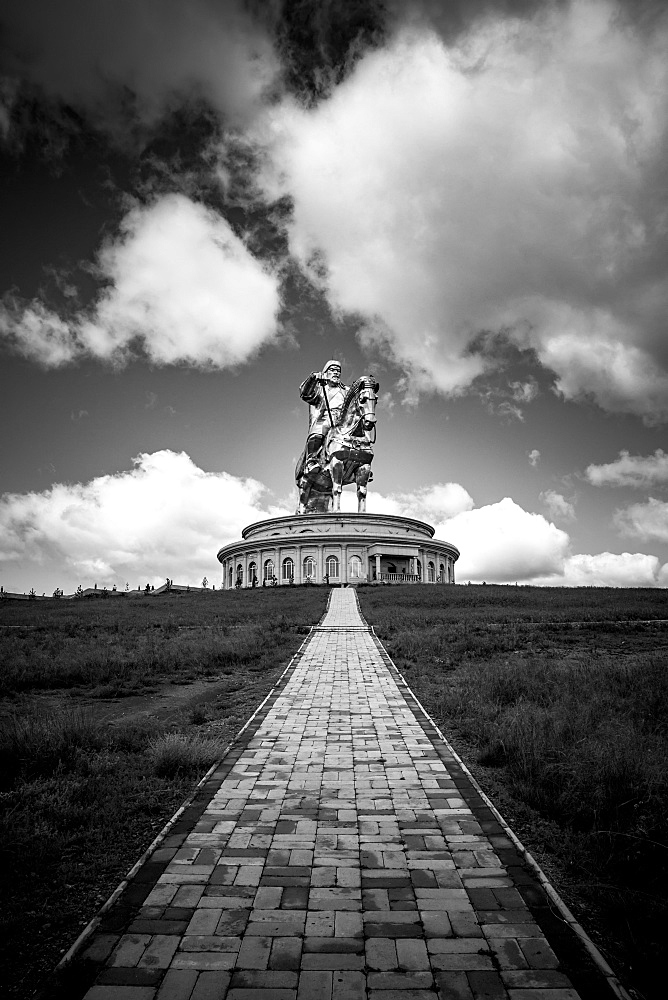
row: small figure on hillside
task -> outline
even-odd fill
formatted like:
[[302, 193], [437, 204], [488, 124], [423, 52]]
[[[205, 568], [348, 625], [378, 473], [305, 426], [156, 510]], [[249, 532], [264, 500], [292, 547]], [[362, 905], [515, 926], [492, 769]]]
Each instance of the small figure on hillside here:
[[272, 587], [276, 587], [278, 584], [277, 578], [274, 574], [271, 579], [271, 583]]
[[206, 576], [205, 576], [202, 581], [202, 586], [205, 590], [207, 588], [208, 584], [208, 580]]

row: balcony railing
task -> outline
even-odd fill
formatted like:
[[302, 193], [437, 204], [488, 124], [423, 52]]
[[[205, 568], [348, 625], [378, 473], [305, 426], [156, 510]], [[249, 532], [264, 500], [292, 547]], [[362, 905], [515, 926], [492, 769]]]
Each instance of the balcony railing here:
[[418, 574], [395, 573], [381, 573], [379, 578], [382, 582], [411, 583], [416, 583], [421, 582], [421, 578]]

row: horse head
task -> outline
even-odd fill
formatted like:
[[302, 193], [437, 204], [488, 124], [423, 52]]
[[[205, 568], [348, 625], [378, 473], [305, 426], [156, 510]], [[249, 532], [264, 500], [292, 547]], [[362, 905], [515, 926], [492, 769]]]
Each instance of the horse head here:
[[375, 430], [376, 422], [375, 410], [378, 397], [379, 384], [376, 379], [368, 375], [364, 375], [355, 381], [346, 394], [343, 402], [339, 424], [340, 428], [345, 427], [350, 432], [359, 426], [367, 434]]

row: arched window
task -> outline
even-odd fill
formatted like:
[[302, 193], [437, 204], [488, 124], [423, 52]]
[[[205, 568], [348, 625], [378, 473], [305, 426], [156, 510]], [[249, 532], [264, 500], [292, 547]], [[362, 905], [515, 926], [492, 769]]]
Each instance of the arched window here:
[[326, 572], [329, 578], [339, 579], [339, 561], [337, 557], [331, 554], [326, 561]]
[[249, 564], [248, 571], [248, 581], [251, 586], [257, 585], [257, 565], [255, 561], [253, 561]]
[[428, 582], [432, 583], [435, 582], [435, 566], [433, 562], [429, 560], [428, 567]]
[[243, 565], [240, 563], [238, 563], [236, 569], [236, 580], [239, 585], [243, 585]]
[[315, 558], [311, 556], [306, 556], [303, 561], [303, 579], [315, 579], [316, 575], [316, 563]]
[[446, 582], [445, 567], [444, 563], [440, 563], [439, 570], [439, 576], [440, 582]]
[[263, 572], [263, 580], [269, 582], [270, 582], [274, 576], [274, 565], [272, 559], [268, 559], [264, 561]]
[[416, 561], [417, 571], [417, 575], [419, 579], [422, 579], [422, 566], [421, 562], [418, 558]]
[[228, 587], [231, 589], [233, 585], [233, 569], [232, 565], [230, 565], [228, 573]]
[[291, 557], [286, 557], [282, 563], [282, 580], [285, 582], [291, 582], [294, 578], [294, 563]]
[[355, 555], [350, 557], [349, 564], [349, 577], [352, 579], [359, 579], [362, 575], [362, 562], [359, 556]]

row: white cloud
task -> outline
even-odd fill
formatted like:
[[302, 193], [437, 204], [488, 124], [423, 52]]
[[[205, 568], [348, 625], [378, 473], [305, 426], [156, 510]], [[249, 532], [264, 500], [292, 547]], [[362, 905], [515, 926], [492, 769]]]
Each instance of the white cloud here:
[[56, 3], [45, 3], [41, 0], [5, 0], [3, 7], [4, 42], [7, 50], [6, 70], [43, 87], [48, 96], [88, 110], [100, 125], [111, 128], [121, 139], [127, 115], [149, 124], [183, 99], [205, 97], [227, 118], [236, 123], [249, 119], [278, 70], [278, 62], [269, 39], [238, 0], [94, 0], [60, 0]]
[[259, 264], [223, 217], [177, 193], [160, 198], [146, 207], [136, 207], [123, 219], [120, 237], [105, 244], [99, 255], [100, 274], [110, 284], [97, 300], [91, 317], [79, 313], [68, 323], [36, 302], [24, 309], [17, 303], [0, 306], [0, 324], [18, 351], [50, 368], [63, 365], [85, 355], [117, 363], [125, 361], [138, 343], [152, 362], [163, 365], [181, 363], [222, 368], [239, 364], [252, 358], [262, 345], [277, 338], [277, 316], [280, 305], [278, 277]]
[[474, 501], [465, 489], [457, 483], [438, 483], [406, 493], [391, 493], [383, 496], [374, 492], [369, 492], [369, 510], [375, 513], [386, 513], [403, 515], [432, 523], [438, 523], [463, 511], [470, 510], [474, 505]]
[[568, 520], [575, 520], [575, 506], [562, 495], [553, 490], [547, 490], [540, 493], [540, 499], [544, 504], [550, 516], [555, 519]]
[[332, 307], [364, 317], [364, 342], [384, 344], [410, 375], [412, 387], [460, 393], [495, 360], [469, 349], [481, 330], [502, 332], [556, 373], [558, 389], [568, 398], [591, 396], [603, 408], [642, 415], [649, 421], [668, 418], [668, 364], [663, 337], [668, 291], [662, 270], [667, 216], [660, 179], [666, 141], [668, 20], [658, 21], [652, 33], [641, 33], [624, 21], [614, 0], [575, 0], [567, 5], [540, 5], [533, 19], [485, 18], [452, 48], [425, 26], [404, 27], [386, 47], [367, 52], [346, 80], [315, 108], [303, 109], [287, 99], [269, 114], [271, 156], [262, 181], [272, 195], [287, 193], [295, 200], [289, 235], [291, 251], [324, 287]]
[[530, 465], [535, 468], [540, 460], [541, 454], [538, 449], [533, 449], [529, 452], [528, 457]]
[[264, 486], [255, 480], [238, 478], [227, 473], [208, 473], [198, 468], [186, 454], [166, 450], [138, 456], [132, 470], [96, 478], [85, 484], [57, 484], [43, 493], [5, 494], [0, 500], [0, 554], [6, 581], [19, 565], [32, 562], [38, 575], [46, 563], [56, 561], [61, 582], [67, 577], [73, 590], [80, 581], [83, 585], [120, 583], [128, 580], [132, 586], [173, 576], [176, 582], [198, 584], [204, 576], [216, 580], [216, 553], [221, 545], [238, 539], [243, 525], [289, 511], [267, 505]]
[[458, 580], [496, 582], [525, 582], [560, 570], [566, 557], [569, 544], [568, 534], [547, 521], [542, 515], [527, 512], [509, 497], [496, 503], [460, 513], [438, 525], [437, 536], [454, 543], [461, 552], [456, 569]]
[[573, 555], [566, 559], [561, 572], [550, 577], [534, 581], [542, 585], [576, 587], [584, 586], [599, 587], [652, 587], [668, 585], [667, 566], [661, 568], [658, 557], [641, 553], [630, 553], [626, 552], [619, 554], [605, 552], [592, 555], [582, 554]]
[[650, 497], [647, 502], [634, 504], [615, 512], [614, 522], [619, 531], [626, 536], [639, 538], [645, 541], [652, 539], [668, 542], [668, 503], [654, 498]]
[[[177, 582], [198, 584], [205, 575], [211, 581], [218, 579], [217, 551], [222, 545], [239, 539], [243, 526], [265, 518], [289, 514], [292, 500], [275, 505], [261, 482], [224, 473], [208, 473], [197, 467], [187, 455], [166, 450], [137, 456], [131, 470], [100, 477], [83, 484], [57, 484], [42, 493], [6, 494], [0, 498], [0, 570], [6, 590], [18, 575], [39, 589], [60, 587], [72, 593], [78, 584], [115, 585], [157, 583], [169, 575]], [[425, 518], [436, 524], [436, 537], [452, 542], [462, 551], [456, 569], [459, 581], [515, 582], [557, 586], [668, 586], [668, 565], [660, 569], [656, 557], [638, 553], [570, 555], [568, 535], [538, 514], [528, 512], [508, 498], [492, 505], [471, 509], [472, 500], [462, 486], [451, 483], [424, 488], [412, 494], [382, 495], [371, 491], [368, 504], [373, 511]], [[344, 491], [343, 509], [355, 509], [355, 492]]]
[[645, 487], [668, 484], [668, 455], [661, 449], [657, 449], [653, 455], [648, 456], [632, 455], [626, 450], [620, 451], [618, 459], [611, 463], [599, 465], [590, 464], [585, 471], [586, 478], [592, 485], [601, 486]]

